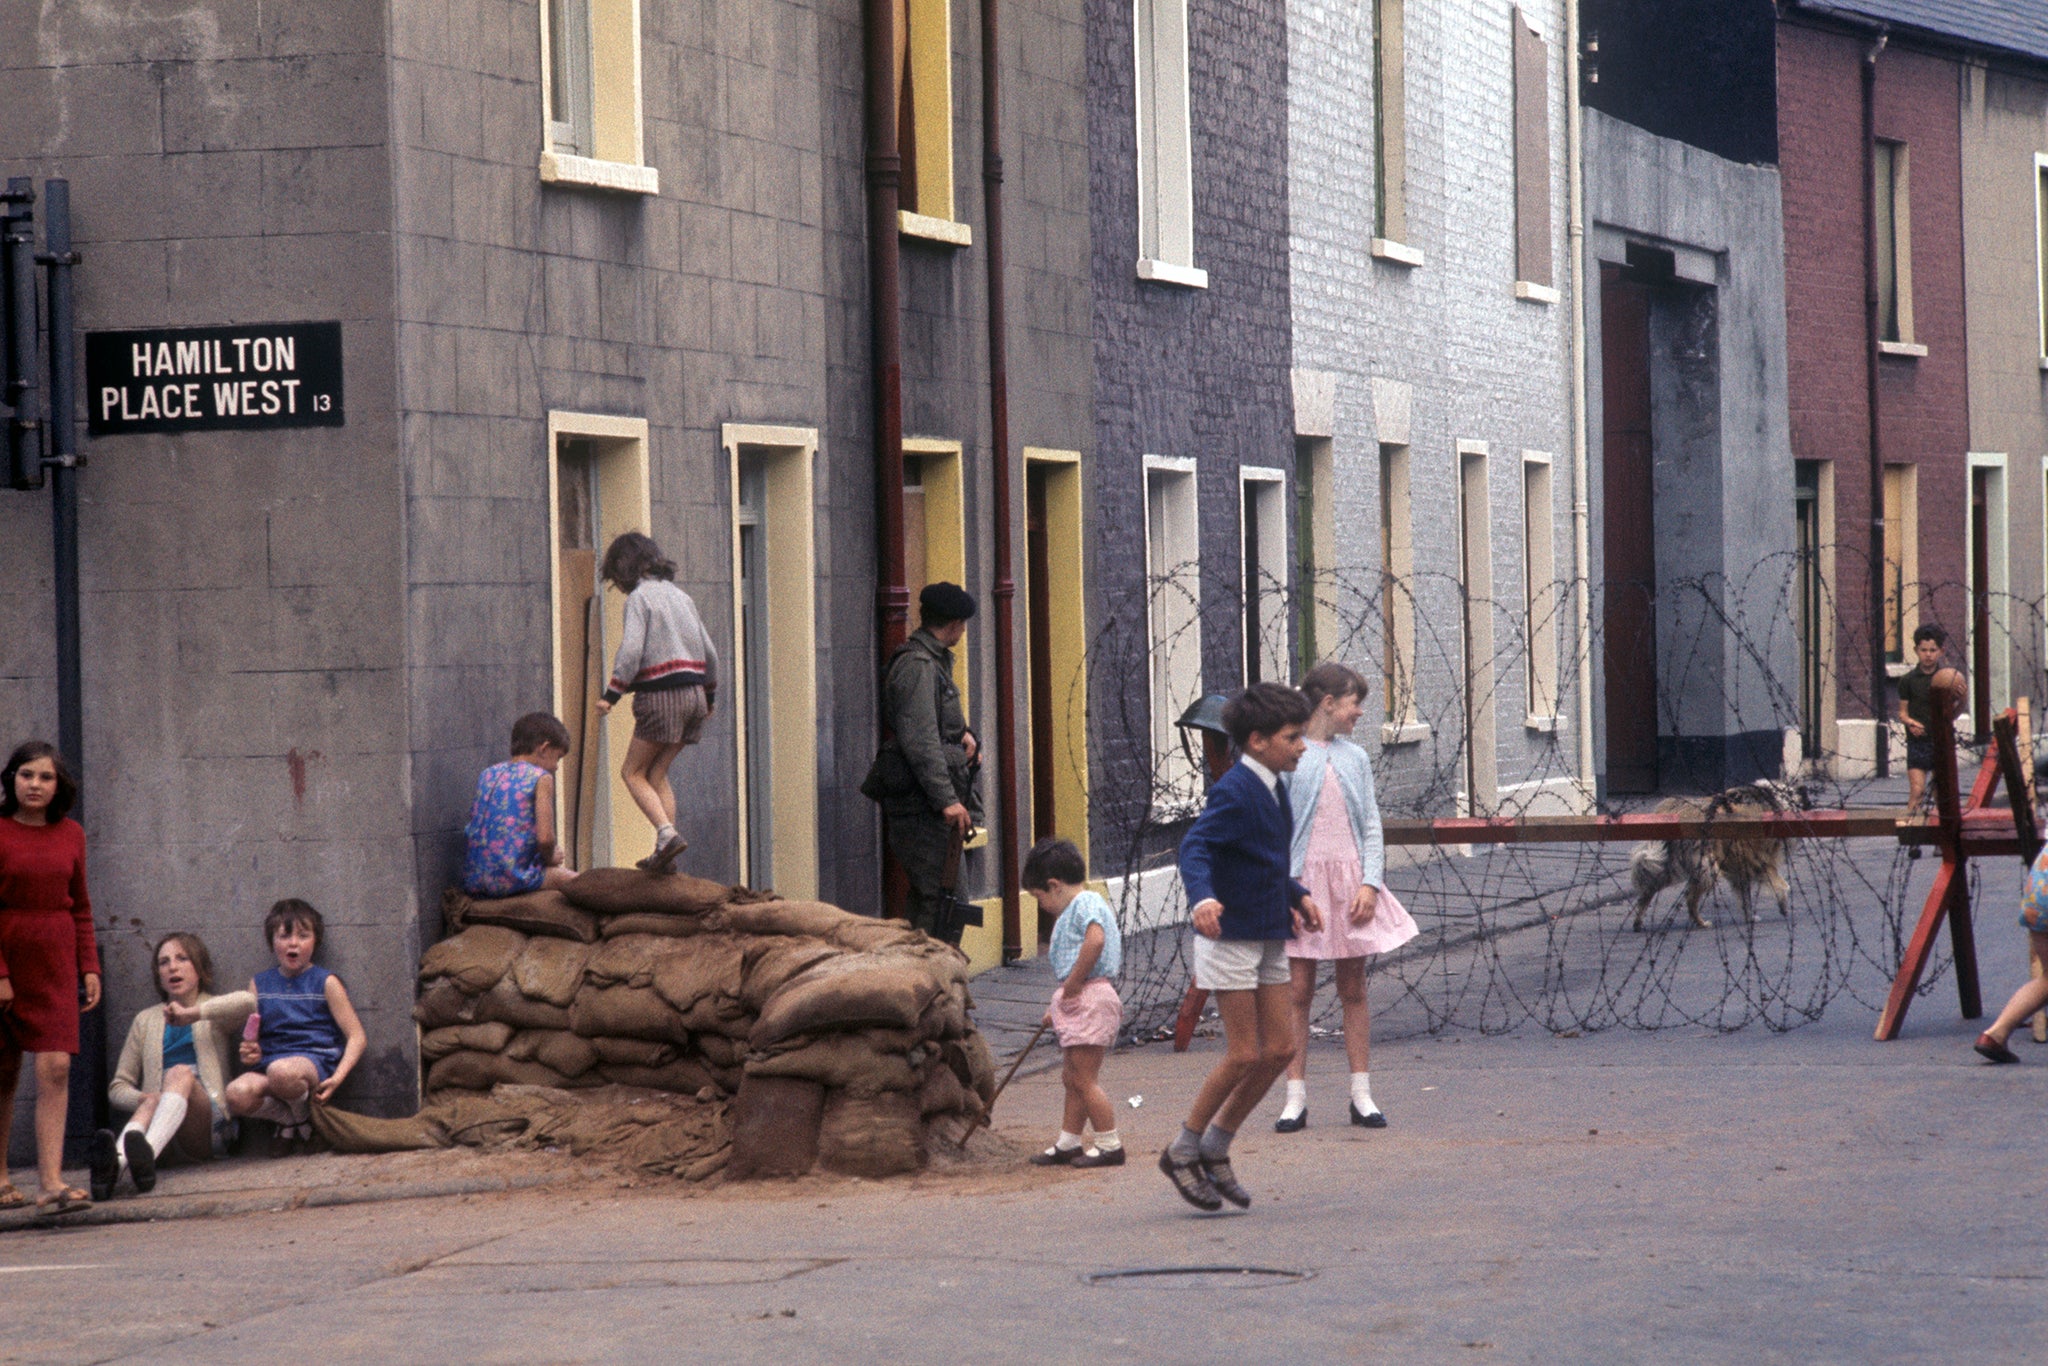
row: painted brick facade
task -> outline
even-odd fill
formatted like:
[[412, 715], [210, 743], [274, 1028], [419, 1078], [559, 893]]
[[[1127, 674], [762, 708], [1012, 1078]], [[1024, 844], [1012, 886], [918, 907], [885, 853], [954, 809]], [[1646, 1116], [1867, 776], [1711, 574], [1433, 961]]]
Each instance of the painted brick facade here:
[[[1844, 547], [1857, 547], [1871, 516], [1867, 468], [1860, 66], [1868, 39], [1788, 21], [1778, 35], [1780, 143], [1785, 228], [1791, 440], [1795, 457], [1836, 463], [1836, 523]], [[1881, 359], [1878, 402], [1884, 460], [1918, 465], [1919, 580], [1931, 587], [1919, 618], [1949, 627], [1952, 655], [1959, 660], [1966, 607], [1969, 419], [1965, 381], [1957, 63], [1894, 41], [1877, 63], [1876, 134], [1910, 147], [1912, 270], [1915, 336], [1928, 355]], [[1840, 634], [1836, 670], [1843, 718], [1870, 716], [1869, 628], [1857, 610], [1846, 610]]]
[[1367, 622], [1343, 656], [1378, 684], [1381, 646], [1374, 595], [1381, 561], [1379, 442], [1408, 444], [1416, 575], [1416, 710], [1432, 734], [1417, 742], [1386, 746], [1377, 756], [1382, 782], [1397, 807], [1442, 815], [1463, 785], [1465, 653], [1460, 626], [1458, 441], [1487, 443], [1495, 647], [1492, 683], [1475, 691], [1481, 717], [1491, 713], [1498, 793], [1481, 792], [1480, 806], [1558, 799], [1575, 772], [1572, 612], [1556, 622], [1567, 679], [1555, 732], [1524, 726], [1523, 451], [1543, 451], [1553, 458], [1551, 525], [1558, 577], [1572, 575], [1571, 476], [1565, 223], [1565, 97], [1562, 4], [1524, 7], [1548, 51], [1551, 234], [1562, 303], [1516, 298], [1514, 66], [1509, 7], [1457, 2], [1407, 4], [1406, 63], [1408, 244], [1424, 254], [1420, 268], [1371, 257], [1375, 196], [1372, 6], [1292, 0], [1290, 18], [1289, 174], [1294, 362], [1299, 372], [1330, 375], [1339, 614], [1347, 623]]

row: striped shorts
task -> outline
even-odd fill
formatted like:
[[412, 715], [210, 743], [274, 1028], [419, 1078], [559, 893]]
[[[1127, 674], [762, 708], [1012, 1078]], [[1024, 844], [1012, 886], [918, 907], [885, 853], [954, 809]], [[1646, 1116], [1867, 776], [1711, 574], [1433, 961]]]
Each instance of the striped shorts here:
[[709, 711], [704, 689], [700, 684], [682, 688], [638, 691], [633, 694], [634, 738], [659, 745], [694, 744], [699, 738]]

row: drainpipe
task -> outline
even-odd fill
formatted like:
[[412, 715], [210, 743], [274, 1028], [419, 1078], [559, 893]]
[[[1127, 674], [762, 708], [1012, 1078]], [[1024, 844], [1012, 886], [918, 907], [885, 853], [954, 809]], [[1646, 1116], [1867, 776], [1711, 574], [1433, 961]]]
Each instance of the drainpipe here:
[[[1000, 102], [999, 0], [981, 0], [984, 181], [994, 536], [994, 613], [999, 865], [1003, 913], [1003, 962], [1013, 962], [1022, 955], [1019, 891], [1019, 838], [1016, 723], [1011, 469], [1007, 399], [1007, 350]], [[1039, 781], [1050, 781], [1051, 775], [1036, 775]]]
[[895, 73], [895, 15], [892, 0], [866, 0], [866, 172], [868, 192], [868, 236], [875, 451], [878, 523], [877, 601], [880, 655], [883, 663], [907, 637], [909, 595], [905, 583], [899, 258], [899, 202], [901, 175]]
[[1879, 403], [1879, 355], [1880, 321], [1876, 254], [1875, 117], [1876, 63], [1886, 44], [1887, 32], [1878, 30], [1866, 50], [1861, 69], [1861, 119], [1863, 179], [1866, 388], [1870, 539], [1869, 574], [1870, 675], [1875, 773], [1880, 779], [1889, 776], [1889, 731], [1884, 709], [1889, 680], [1885, 665], [1883, 644], [1886, 631], [1883, 492], [1883, 466]]
[[83, 771], [78, 469], [84, 463], [75, 450], [76, 383], [72, 272], [78, 258], [73, 251], [67, 179], [45, 181], [46, 253], [38, 258], [47, 270], [49, 397], [48, 466], [51, 472], [59, 714], [59, 746], [69, 762]]
[[1586, 367], [1584, 188], [1580, 17], [1578, 0], [1566, 0], [1568, 223], [1568, 265], [1571, 308], [1570, 355], [1572, 386], [1573, 517], [1577, 611], [1576, 616], [1579, 683], [1577, 691], [1578, 764], [1583, 801], [1588, 812], [1593, 809], [1597, 793], [1593, 732], [1592, 637], [1590, 594], [1589, 462]]

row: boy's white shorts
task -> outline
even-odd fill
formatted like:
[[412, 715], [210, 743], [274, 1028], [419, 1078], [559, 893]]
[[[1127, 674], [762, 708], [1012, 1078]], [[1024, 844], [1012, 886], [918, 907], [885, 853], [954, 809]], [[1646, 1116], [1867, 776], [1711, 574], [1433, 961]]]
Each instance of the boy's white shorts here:
[[1211, 939], [1198, 933], [1194, 936], [1193, 959], [1195, 986], [1210, 991], [1252, 990], [1257, 987], [1288, 983], [1291, 979], [1291, 970], [1286, 953], [1287, 940], [1245, 941]]

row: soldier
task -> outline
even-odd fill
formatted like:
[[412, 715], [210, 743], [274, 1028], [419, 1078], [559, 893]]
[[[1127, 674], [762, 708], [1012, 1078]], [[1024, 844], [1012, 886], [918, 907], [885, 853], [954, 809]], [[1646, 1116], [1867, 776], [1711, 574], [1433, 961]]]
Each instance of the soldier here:
[[936, 934], [948, 853], [980, 820], [980, 798], [975, 784], [979, 768], [979, 743], [966, 724], [954, 678], [952, 651], [976, 611], [975, 598], [956, 584], [941, 582], [925, 586], [919, 596], [920, 626], [890, 658], [883, 681], [883, 720], [892, 735], [882, 746], [863, 791], [881, 804], [889, 847], [910, 879], [909, 920], [919, 929]]

